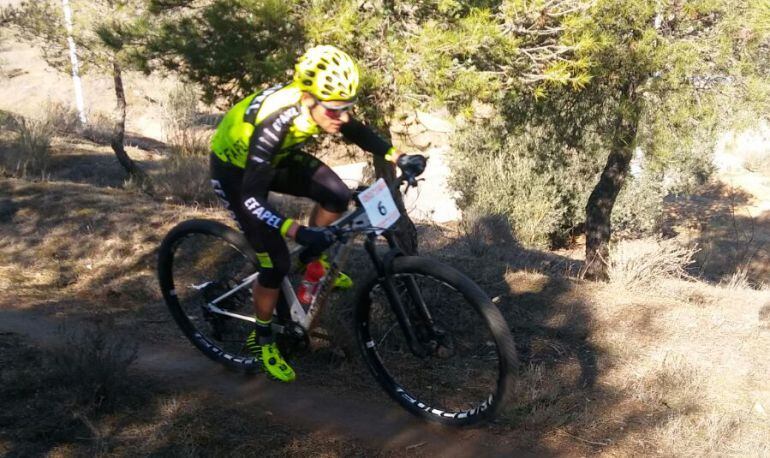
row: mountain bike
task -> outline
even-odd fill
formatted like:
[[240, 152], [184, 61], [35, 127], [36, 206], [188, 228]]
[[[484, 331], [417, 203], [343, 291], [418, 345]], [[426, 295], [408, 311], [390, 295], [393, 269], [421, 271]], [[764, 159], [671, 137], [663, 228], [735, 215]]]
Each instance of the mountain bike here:
[[[310, 306], [300, 304], [289, 278], [284, 279], [273, 322], [278, 343], [284, 355], [292, 355], [308, 346], [309, 336], [333, 288], [333, 281], [344, 264], [355, 240], [361, 240], [371, 267], [361, 280], [354, 296], [353, 323], [358, 347], [369, 370], [388, 395], [411, 413], [424, 419], [448, 425], [468, 425], [494, 417], [506, 403], [518, 361], [513, 340], [506, 322], [499, 310], [479, 286], [457, 270], [434, 259], [421, 256], [406, 256], [399, 249], [391, 224], [400, 217], [392, 196], [406, 182], [406, 190], [417, 185], [417, 176], [423, 171], [404, 168], [400, 176], [389, 186], [381, 179], [368, 188], [354, 191], [355, 206], [332, 225], [337, 242], [328, 250], [329, 268], [319, 282]], [[260, 366], [245, 346], [245, 341], [255, 322], [250, 287], [258, 275], [259, 259], [241, 232], [215, 221], [196, 219], [180, 223], [167, 234], [159, 249], [158, 274], [163, 297], [175, 321], [189, 340], [208, 357], [231, 368], [247, 372], [256, 372]]]

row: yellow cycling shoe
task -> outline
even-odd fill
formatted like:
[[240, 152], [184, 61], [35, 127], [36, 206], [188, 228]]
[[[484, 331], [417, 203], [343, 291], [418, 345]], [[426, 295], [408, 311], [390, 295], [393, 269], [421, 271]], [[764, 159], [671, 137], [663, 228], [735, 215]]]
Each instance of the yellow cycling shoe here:
[[[350, 289], [353, 285], [353, 281], [348, 275], [343, 272], [339, 272], [339, 273], [333, 284], [334, 288], [344, 290]], [[325, 270], [328, 270], [330, 266], [330, 261], [329, 263], [327, 255], [325, 252], [319, 259]]]
[[246, 348], [254, 354], [258, 362], [261, 363], [263, 369], [268, 375], [277, 380], [283, 382], [291, 382], [296, 379], [296, 375], [294, 371], [286, 362], [281, 355], [277, 347], [275, 342], [261, 345], [257, 344], [256, 332], [252, 331], [249, 335], [246, 341]]

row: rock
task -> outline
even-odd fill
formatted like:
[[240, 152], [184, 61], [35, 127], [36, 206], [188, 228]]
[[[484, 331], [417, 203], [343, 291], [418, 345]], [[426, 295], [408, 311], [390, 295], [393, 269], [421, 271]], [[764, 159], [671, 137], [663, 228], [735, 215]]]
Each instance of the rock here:
[[435, 115], [418, 111], [416, 114], [418, 120], [426, 129], [434, 132], [449, 133], [453, 132], [454, 128], [453, 124], [449, 121]]
[[402, 122], [395, 121], [390, 124], [390, 132], [394, 134], [403, 134], [407, 132], [408, 128], [406, 124]]
[[415, 135], [411, 135], [406, 139], [406, 143], [411, 146], [420, 150], [423, 150], [431, 146], [434, 142], [433, 134], [429, 132], [425, 132]]
[[425, 126], [419, 123], [415, 123], [408, 126], [406, 130], [406, 134], [412, 136], [418, 135], [422, 133], [427, 132], [428, 130]]

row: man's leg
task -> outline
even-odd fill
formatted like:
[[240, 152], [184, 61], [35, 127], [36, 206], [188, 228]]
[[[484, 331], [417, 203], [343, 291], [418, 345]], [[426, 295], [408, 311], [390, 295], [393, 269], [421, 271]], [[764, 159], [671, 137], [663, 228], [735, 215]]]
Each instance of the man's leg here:
[[253, 300], [256, 318], [255, 328], [246, 341], [248, 350], [252, 351], [267, 372], [278, 380], [291, 382], [295, 377], [294, 371], [287, 365], [277, 350], [271, 327], [273, 314], [279, 295], [280, 284], [290, 265], [288, 250], [282, 237], [264, 226], [261, 222], [253, 220], [242, 205], [241, 190], [243, 178], [243, 170], [223, 163], [212, 154], [211, 163], [212, 184], [216, 193], [222, 200], [224, 205], [230, 212], [258, 256], [260, 275], [253, 288]]
[[284, 360], [277, 349], [272, 329], [272, 318], [280, 293], [280, 285], [290, 266], [288, 249], [282, 237], [278, 234], [262, 225], [255, 227], [252, 245], [259, 240], [259, 246], [265, 251], [257, 254], [260, 265], [260, 274], [253, 288], [253, 300], [256, 318], [255, 329], [246, 341], [247, 348], [251, 350], [260, 361], [265, 371], [278, 380], [286, 382], [295, 380], [295, 372]]
[[265, 322], [272, 320], [273, 313], [279, 297], [279, 289], [265, 287], [256, 282], [253, 289], [253, 299], [256, 315], [256, 316], [260, 321]]
[[316, 203], [310, 215], [309, 220], [309, 226], [327, 226], [331, 224], [342, 216], [343, 212], [334, 212], [324, 209], [320, 204]]
[[[270, 189], [281, 193], [310, 198], [316, 202], [309, 218], [309, 226], [328, 226], [340, 217], [346, 210], [351, 197], [351, 191], [332, 169], [316, 158], [303, 152], [297, 152], [288, 158], [277, 170]], [[348, 275], [340, 272], [334, 283], [335, 287], [345, 289], [352, 287], [353, 282]], [[328, 263], [323, 255], [320, 260], [328, 268]]]
[[262, 364], [264, 370], [275, 379], [285, 382], [292, 382], [296, 377], [295, 372], [284, 360], [277, 347], [271, 327], [272, 323], [272, 314], [277, 302], [279, 294], [279, 289], [266, 287], [256, 282], [253, 289], [253, 297], [256, 314], [255, 330], [247, 337], [246, 346]]

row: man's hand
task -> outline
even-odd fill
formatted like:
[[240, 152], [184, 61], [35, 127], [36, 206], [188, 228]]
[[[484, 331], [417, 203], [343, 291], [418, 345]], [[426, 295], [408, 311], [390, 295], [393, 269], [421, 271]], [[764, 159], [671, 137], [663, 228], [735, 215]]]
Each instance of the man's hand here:
[[335, 234], [327, 227], [314, 227], [301, 226], [296, 230], [295, 241], [299, 244], [308, 248], [311, 253], [320, 254], [335, 242]]

